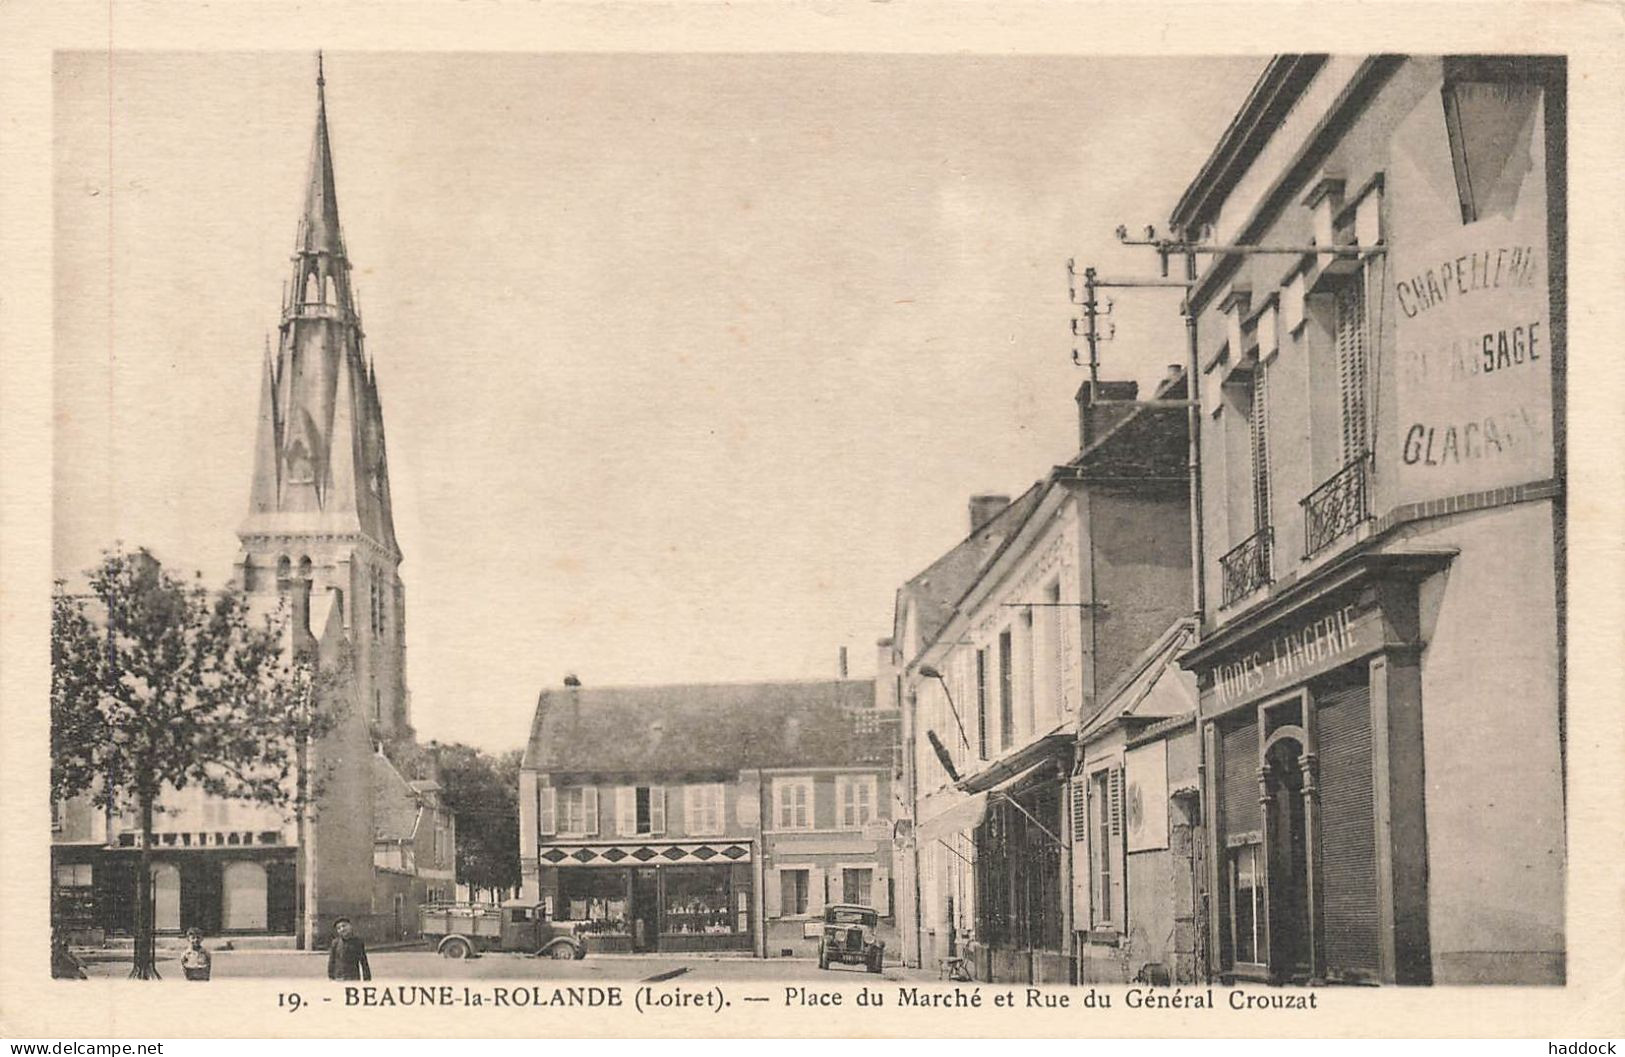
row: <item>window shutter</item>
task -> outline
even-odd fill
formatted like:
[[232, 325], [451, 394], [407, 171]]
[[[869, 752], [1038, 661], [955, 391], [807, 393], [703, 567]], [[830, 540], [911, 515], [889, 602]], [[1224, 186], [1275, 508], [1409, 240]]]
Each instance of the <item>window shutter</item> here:
[[881, 917], [890, 916], [891, 912], [889, 893], [889, 877], [886, 871], [876, 868], [872, 875], [872, 897], [873, 904]]
[[1363, 288], [1358, 282], [1352, 282], [1339, 291], [1336, 300], [1336, 348], [1341, 401], [1343, 458], [1345, 464], [1353, 461], [1366, 451], [1366, 359], [1365, 310]]
[[1110, 832], [1114, 837], [1122, 835], [1122, 788], [1123, 774], [1122, 767], [1112, 769], [1110, 776], [1109, 784], [1110, 796]]
[[550, 785], [539, 787], [538, 818], [538, 833], [546, 835], [556, 834], [555, 814], [556, 789]]
[[1118, 931], [1126, 934], [1128, 930], [1128, 917], [1126, 901], [1126, 828], [1122, 823], [1124, 769], [1120, 766], [1112, 770], [1111, 787], [1112, 817], [1112, 833], [1115, 838], [1109, 851], [1112, 862], [1112, 893], [1113, 921]]
[[1089, 807], [1090, 792], [1087, 775], [1079, 775], [1073, 779], [1072, 797], [1073, 821], [1072, 837], [1076, 846], [1073, 853], [1072, 886], [1072, 909], [1075, 928], [1086, 929], [1092, 920], [1094, 873], [1093, 862], [1088, 849]]
[[765, 888], [764, 895], [764, 911], [766, 916], [776, 918], [782, 916], [781, 871], [777, 868], [764, 871]]
[[808, 869], [807, 874], [808, 891], [807, 902], [807, 911], [810, 916], [822, 916], [825, 904], [825, 871], [820, 867], [815, 866]]
[[598, 787], [589, 785], [584, 788], [583, 792], [584, 812], [585, 818], [582, 832], [587, 835], [597, 835], [599, 826], [598, 811]]
[[615, 788], [616, 812], [616, 834], [624, 836], [635, 835], [637, 831], [636, 787], [620, 786]]
[[664, 834], [666, 827], [666, 789], [662, 786], [652, 786], [649, 790], [651, 824], [650, 829], [651, 835]]
[[1267, 372], [1266, 366], [1261, 363], [1255, 366], [1253, 377], [1251, 420], [1252, 474], [1254, 522], [1255, 531], [1262, 531], [1271, 525], [1268, 431]]

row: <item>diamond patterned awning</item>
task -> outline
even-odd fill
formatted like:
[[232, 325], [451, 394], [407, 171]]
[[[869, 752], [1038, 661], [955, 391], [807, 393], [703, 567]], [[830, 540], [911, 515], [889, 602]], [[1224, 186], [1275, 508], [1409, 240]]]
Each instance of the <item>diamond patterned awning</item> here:
[[619, 864], [650, 863], [693, 864], [709, 862], [721, 858], [726, 861], [743, 862], [751, 860], [751, 848], [749, 842], [685, 842], [649, 844], [609, 843], [582, 844], [578, 843], [544, 845], [537, 856], [541, 863], [551, 865], [579, 865], [593, 867], [611, 867]]

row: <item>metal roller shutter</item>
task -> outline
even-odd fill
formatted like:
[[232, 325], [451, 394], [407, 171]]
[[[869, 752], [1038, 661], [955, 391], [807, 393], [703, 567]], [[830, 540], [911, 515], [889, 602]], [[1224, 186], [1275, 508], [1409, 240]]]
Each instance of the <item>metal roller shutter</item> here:
[[1222, 732], [1222, 780], [1223, 832], [1228, 836], [1261, 828], [1258, 776], [1258, 740], [1256, 719]]
[[1332, 977], [1353, 974], [1376, 976], [1379, 972], [1379, 908], [1375, 847], [1370, 699], [1368, 687], [1363, 685], [1334, 691], [1316, 702], [1319, 733], [1322, 820], [1320, 846], [1323, 859], [1326, 968]]

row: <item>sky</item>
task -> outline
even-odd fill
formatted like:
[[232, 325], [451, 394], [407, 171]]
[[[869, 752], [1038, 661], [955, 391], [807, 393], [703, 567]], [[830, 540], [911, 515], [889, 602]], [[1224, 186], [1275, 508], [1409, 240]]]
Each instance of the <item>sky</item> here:
[[[501, 750], [522, 745], [538, 691], [572, 672], [591, 685], [834, 677], [842, 645], [856, 677], [873, 674], [876, 639], [890, 633], [895, 588], [965, 536], [971, 494], [1018, 494], [1077, 449], [1067, 258], [1114, 275], [1154, 275], [1154, 255], [1117, 245], [1113, 229], [1163, 222], [1262, 70], [1265, 60], [863, 55], [437, 55], [328, 53], [324, 69], [340, 209], [384, 411], [407, 606], [408, 679], [419, 736]], [[74, 582], [113, 541], [149, 547], [167, 564], [226, 582], [247, 508], [262, 353], [276, 320], [303, 191], [315, 115], [314, 57], [305, 53], [59, 53], [55, 81], [53, 570]], [[1102, 346], [1102, 377], [1152, 385], [1185, 356], [1174, 295], [1147, 291], [1115, 297], [1116, 340]]]

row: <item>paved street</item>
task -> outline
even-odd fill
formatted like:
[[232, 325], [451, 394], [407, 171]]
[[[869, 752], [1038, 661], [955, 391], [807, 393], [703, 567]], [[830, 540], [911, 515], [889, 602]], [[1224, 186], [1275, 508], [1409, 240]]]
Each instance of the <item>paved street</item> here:
[[[576, 963], [492, 953], [472, 960], [449, 960], [422, 949], [377, 952], [368, 956], [375, 981], [502, 979], [576, 981], [648, 981], [654, 978], [706, 982], [738, 980], [862, 983], [877, 979], [855, 967], [838, 967], [822, 972], [812, 960], [776, 958], [764, 960], [667, 955], [631, 956], [624, 955], [592, 956]], [[214, 978], [323, 979], [326, 972], [326, 954], [278, 950], [215, 952], [213, 963]], [[119, 978], [128, 975], [129, 952], [119, 952], [117, 960], [94, 960], [87, 966], [91, 977]], [[890, 981], [935, 981], [935, 973], [889, 964], [879, 978]], [[182, 980], [177, 951], [160, 951], [158, 969], [165, 980]]]

